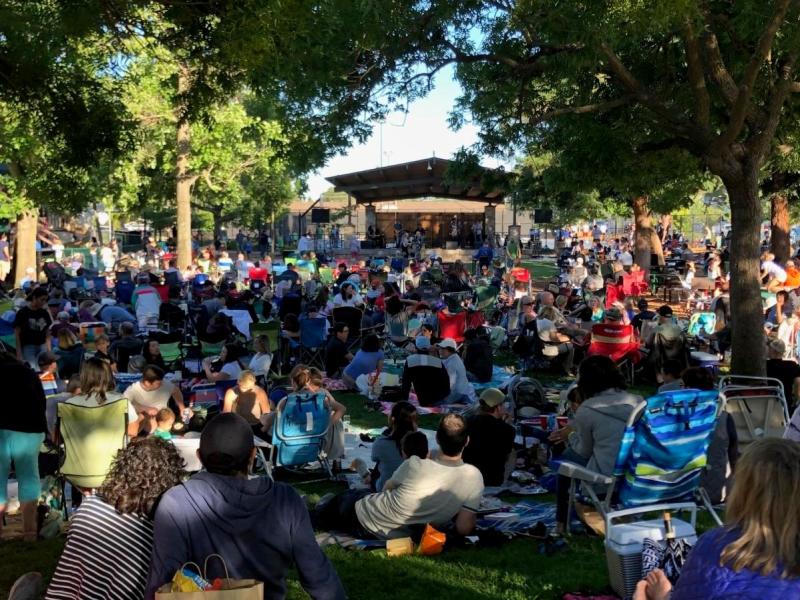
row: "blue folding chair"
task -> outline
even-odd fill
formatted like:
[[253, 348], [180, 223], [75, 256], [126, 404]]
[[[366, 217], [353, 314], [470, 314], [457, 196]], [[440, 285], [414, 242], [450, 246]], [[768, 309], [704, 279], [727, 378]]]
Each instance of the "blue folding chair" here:
[[95, 292], [106, 291], [108, 290], [107, 285], [107, 280], [105, 276], [97, 276], [92, 279], [93, 287]]
[[[649, 398], [632, 412], [628, 420], [617, 457], [614, 472], [610, 477], [573, 463], [563, 462], [559, 465], [558, 474], [571, 478], [569, 502], [570, 514], [580, 484], [580, 489], [602, 515], [608, 524], [615, 514], [611, 509], [613, 503], [625, 509], [672, 502], [700, 501], [718, 524], [722, 525], [700, 483], [701, 475], [706, 466], [708, 446], [713, 436], [719, 412], [718, 392], [689, 389], [663, 393]], [[601, 501], [594, 487], [605, 488], [605, 497]]]
[[127, 305], [131, 304], [132, 296], [135, 286], [132, 281], [117, 281], [115, 287], [115, 294], [118, 303]]
[[114, 377], [116, 385], [116, 391], [119, 393], [123, 393], [134, 383], [142, 380], [142, 373], [115, 373]]
[[323, 450], [326, 436], [330, 427], [330, 412], [326, 406], [324, 393], [299, 392], [290, 394], [286, 397], [283, 407], [277, 411], [273, 434], [274, 465], [290, 469], [302, 467], [318, 461], [329, 476], [333, 477], [329, 462]]
[[402, 272], [405, 268], [405, 260], [400, 257], [392, 258], [390, 267], [392, 271], [398, 273]]
[[325, 329], [327, 324], [327, 320], [323, 318], [305, 318], [300, 321], [300, 343], [301, 361], [310, 366], [318, 366], [324, 371], [324, 361], [323, 354], [326, 342]]

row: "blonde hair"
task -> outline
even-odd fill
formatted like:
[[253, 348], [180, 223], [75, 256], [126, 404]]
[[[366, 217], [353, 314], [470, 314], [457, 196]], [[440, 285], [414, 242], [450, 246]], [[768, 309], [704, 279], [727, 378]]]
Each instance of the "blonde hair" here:
[[258, 353], [269, 354], [271, 353], [269, 337], [265, 335], [259, 335], [254, 339], [253, 343], [253, 347]]
[[305, 365], [299, 364], [294, 367], [290, 373], [290, 380], [296, 391], [304, 388], [308, 384], [311, 379], [309, 368]]
[[766, 576], [781, 568], [780, 577], [800, 576], [800, 517], [796, 505], [797, 499], [800, 495], [800, 444], [787, 440], [770, 438], [756, 441], [749, 445], [742, 455], [735, 472], [735, 483], [728, 502], [726, 514], [727, 527], [740, 531], [739, 537], [724, 548], [721, 554], [720, 564], [729, 566], [736, 572], [746, 569], [758, 572]]
[[308, 371], [309, 371], [309, 384], [316, 388], [323, 388], [324, 375], [318, 368], [314, 367], [310, 367]]
[[557, 319], [558, 315], [557, 311], [554, 306], [545, 306], [541, 308], [539, 313], [539, 317], [547, 320], [554, 321]]
[[253, 372], [249, 370], [242, 370], [239, 375], [237, 379], [238, 383], [243, 383], [247, 382], [255, 384], [256, 378]]
[[57, 336], [59, 348], [67, 350], [81, 341], [79, 339], [71, 329], [67, 327], [60, 329]]

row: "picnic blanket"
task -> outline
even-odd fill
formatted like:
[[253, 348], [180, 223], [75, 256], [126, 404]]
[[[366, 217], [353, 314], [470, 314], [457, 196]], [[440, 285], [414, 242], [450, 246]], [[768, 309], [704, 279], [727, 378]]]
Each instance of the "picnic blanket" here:
[[[535, 526], [538, 522], [542, 522], [548, 530], [556, 527], [556, 503], [547, 503], [524, 500], [515, 505], [507, 511], [490, 514], [480, 518], [477, 522], [477, 529], [482, 530], [492, 529], [510, 535], [517, 535], [524, 534]], [[581, 522], [573, 519], [576, 528], [579, 529], [583, 526]]]
[[326, 377], [323, 380], [323, 387], [330, 391], [347, 391], [347, 386], [341, 379], [337, 379]]
[[515, 373], [514, 367], [493, 366], [492, 375], [490, 381], [484, 383], [472, 382], [473, 387], [478, 394], [485, 389], [490, 388], [495, 388], [502, 389]]
[[[470, 407], [469, 405], [457, 404], [450, 404], [426, 407], [420, 406], [416, 396], [412, 392], [409, 396], [409, 402], [416, 407], [418, 415], [445, 414], [453, 412], [460, 414], [466, 412]], [[380, 402], [382, 414], [390, 415], [393, 407], [395, 403], [389, 402]]]

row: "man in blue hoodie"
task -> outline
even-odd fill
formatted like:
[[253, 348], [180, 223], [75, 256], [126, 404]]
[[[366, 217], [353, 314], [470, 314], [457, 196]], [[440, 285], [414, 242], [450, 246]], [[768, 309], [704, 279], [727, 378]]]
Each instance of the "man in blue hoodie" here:
[[[172, 579], [176, 571], [189, 561], [201, 565], [210, 554], [218, 554], [224, 557], [230, 577], [236, 579], [255, 579], [264, 583], [264, 600], [286, 598], [286, 573], [295, 564], [302, 587], [314, 600], [342, 600], [346, 597], [341, 581], [327, 558], [317, 544], [307, 508], [297, 493], [288, 484], [276, 483], [266, 477], [247, 479], [255, 456], [252, 429], [243, 418], [233, 413], [226, 413], [213, 418], [202, 432], [198, 455], [206, 470], [166, 492], [160, 500], [155, 516], [153, 552], [146, 597], [152, 600], [157, 589]], [[220, 561], [209, 561], [208, 578], [225, 577]]]

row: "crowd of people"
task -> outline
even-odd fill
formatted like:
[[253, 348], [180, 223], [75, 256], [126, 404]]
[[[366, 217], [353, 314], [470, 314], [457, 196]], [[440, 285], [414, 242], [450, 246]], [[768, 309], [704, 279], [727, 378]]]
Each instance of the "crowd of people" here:
[[[309, 250], [286, 260], [206, 246], [185, 269], [155, 253], [152, 262], [114, 262], [114, 268], [35, 277], [2, 317], [13, 334], [8, 351], [0, 356], [0, 373], [14, 396], [30, 399], [18, 411], [0, 411], [0, 514], [7, 509], [6, 485], [13, 462], [26, 539], [37, 539], [37, 505], [42, 494], [38, 458], [43, 443], [57, 449], [64, 441], [66, 406], [92, 408], [119, 406], [129, 442], [105, 457], [106, 475], [97, 486], [72, 485], [75, 510], [66, 544], [46, 597], [151, 597], [187, 562], [202, 562], [210, 554], [223, 554], [231, 577], [263, 580], [266, 598], [284, 597], [288, 571], [295, 565], [303, 588], [314, 598], [345, 598], [343, 585], [313, 536], [315, 527], [380, 541], [419, 534], [429, 524], [460, 538], [474, 533], [484, 490], [505, 485], [521, 459], [515, 398], [500, 388], [495, 367], [500, 354], [524, 367], [577, 377], [577, 384], [564, 392], [565, 426], [535, 432], [550, 456], [611, 476], [628, 417], [644, 400], [627, 389], [632, 377], [652, 380], [660, 391], [714, 388], [714, 370], [725, 353], [730, 320], [726, 280], [720, 271], [706, 308], [686, 299], [691, 311], [719, 317], [693, 334], [669, 303], [656, 306], [644, 296], [651, 282], [638, 276], [629, 243], [621, 240], [586, 249], [576, 243], [560, 261], [561, 273], [536, 293], [518, 246], [496, 250], [487, 240], [474, 253], [474, 264], [446, 263], [434, 252], [419, 260], [396, 256], [351, 260], [320, 256]], [[795, 523], [778, 523], [764, 505], [788, 515], [784, 494], [795, 494], [800, 470], [795, 442], [774, 440], [752, 443], [738, 462], [735, 427], [721, 417], [725, 435], [714, 470], [737, 469], [725, 528], [701, 538], [702, 553], [694, 552], [671, 598], [689, 598], [689, 582], [712, 565], [719, 585], [760, 585], [766, 590], [798, 591]], [[386, 430], [374, 440], [362, 488], [322, 499], [312, 512], [289, 485], [253, 475], [259, 440], [274, 441], [277, 422], [293, 394], [320, 395], [328, 423], [321, 449], [336, 471], [344, 469], [346, 407], [332, 391], [361, 392], [371, 408], [391, 403]], [[764, 311], [770, 354], [767, 370], [782, 381], [792, 407], [800, 386], [793, 334], [800, 320], [786, 279], [768, 264], [764, 268], [766, 297], [782, 278], [773, 306]], [[189, 432], [198, 434], [201, 472], [189, 476], [173, 441]], [[218, 416], [201, 417], [193, 391], [205, 383], [219, 388]], [[560, 476], [555, 484], [557, 533], [567, 525], [569, 480]], [[443, 412], [433, 443], [418, 426], [419, 406]], [[688, 260], [688, 248], [679, 243], [671, 257], [684, 259], [687, 298], [693, 297], [692, 279], [702, 259]], [[668, 587], [657, 573], [640, 585], [640, 598], [664, 598]], [[711, 250], [704, 266], [708, 279], [724, 262]], [[697, 365], [691, 351], [700, 347], [718, 363]], [[762, 466], [781, 492], [777, 494], [755, 465]], [[389, 371], [398, 377], [397, 385], [382, 384]], [[210, 577], [223, 576], [221, 566], [212, 565]], [[84, 277], [82, 288], [63, 284]], [[715, 583], [703, 582], [712, 598]]]

